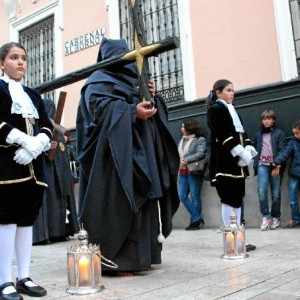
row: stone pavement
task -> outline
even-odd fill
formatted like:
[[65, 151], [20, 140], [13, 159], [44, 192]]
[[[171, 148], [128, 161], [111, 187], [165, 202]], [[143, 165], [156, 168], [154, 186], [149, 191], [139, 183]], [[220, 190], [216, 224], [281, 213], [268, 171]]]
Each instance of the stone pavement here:
[[[76, 239], [44, 246], [34, 246], [32, 255], [31, 272], [30, 276], [37, 282], [47, 289], [48, 295], [41, 299], [64, 299], [68, 300], [105, 299], [128, 299], [132, 300], [153, 299], [175, 299], [179, 300], [202, 299], [208, 300], [213, 299], [239, 300], [246, 299], [264, 300], [268, 299], [285, 300], [295, 300], [300, 298], [300, 227], [293, 229], [280, 229], [263, 232], [256, 228], [246, 229], [246, 241], [256, 245], [257, 250], [249, 252], [249, 257], [241, 260], [226, 260], [219, 258], [222, 254], [222, 234], [217, 230], [210, 228], [193, 231], [186, 231], [182, 229], [175, 229], [164, 243], [162, 255], [163, 264], [155, 265], [152, 271], [140, 273], [140, 275], [127, 277], [101, 277], [104, 290], [96, 294], [86, 295], [71, 295], [65, 292], [68, 286], [66, 260], [67, 246], [78, 243]], [[25, 300], [38, 298], [24, 296]]]

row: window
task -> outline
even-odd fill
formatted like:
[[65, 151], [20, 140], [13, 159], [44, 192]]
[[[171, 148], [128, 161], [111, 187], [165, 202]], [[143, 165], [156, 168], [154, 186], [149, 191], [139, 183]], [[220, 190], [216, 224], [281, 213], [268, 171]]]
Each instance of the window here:
[[[167, 103], [175, 102], [184, 100], [183, 75], [180, 47], [176, 49], [161, 54], [157, 57], [151, 57], [148, 59], [151, 76], [155, 83], [157, 92], [162, 95]], [[150, 44], [169, 38], [173, 36], [179, 37], [179, 24], [177, 0], [140, 0], [141, 10], [142, 12], [147, 43]], [[133, 30], [131, 20], [131, 15], [129, 1], [119, 0], [120, 14], [120, 34], [127, 42], [130, 49], [134, 49], [133, 34], [132, 36]]]
[[[51, 80], [55, 78], [55, 69], [54, 34], [54, 16], [51, 16], [19, 32], [19, 39], [20, 43], [24, 46], [28, 53], [29, 61], [27, 72], [25, 76], [25, 85], [28, 86], [33, 87], [43, 82]], [[43, 95], [44, 98], [55, 99], [55, 91], [50, 91]]]
[[295, 47], [297, 62], [298, 75], [300, 75], [300, 0], [290, 0], [290, 9], [291, 13], [292, 23], [294, 38]]

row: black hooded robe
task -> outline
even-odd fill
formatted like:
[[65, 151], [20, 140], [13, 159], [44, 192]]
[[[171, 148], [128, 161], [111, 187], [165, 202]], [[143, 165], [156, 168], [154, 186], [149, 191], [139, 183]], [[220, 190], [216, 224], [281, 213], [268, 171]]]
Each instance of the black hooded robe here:
[[[48, 240], [54, 241], [63, 240], [70, 235], [71, 236], [79, 231], [79, 226], [78, 222], [74, 191], [72, 187], [72, 179], [70, 167], [70, 163], [65, 140], [63, 134], [59, 133], [57, 137], [58, 146], [55, 150], [53, 160], [49, 160], [46, 155], [45, 160], [45, 170], [48, 187], [44, 192], [42, 207], [40, 209], [39, 215], [34, 224], [33, 229], [33, 243], [39, 243]], [[55, 111], [55, 103], [50, 99], [44, 99], [45, 106], [48, 114], [51, 119], [54, 119]], [[67, 216], [67, 209], [69, 213]]]
[[[79, 198], [79, 214], [80, 222], [88, 232], [90, 242], [99, 244], [102, 255], [118, 265], [118, 271], [139, 271], [151, 269], [151, 264], [161, 263], [161, 256], [162, 244], [157, 240], [161, 224], [163, 236], [167, 237], [172, 229], [172, 218], [178, 208], [179, 204], [177, 189], [177, 177], [179, 166], [179, 158], [176, 144], [168, 130], [167, 111], [162, 98], [156, 97], [156, 103], [158, 110], [155, 116], [147, 120], [136, 119], [136, 105], [139, 101], [137, 73], [135, 64], [131, 63], [125, 66], [106, 70], [100, 70], [93, 73], [82, 88], [77, 117], [77, 148], [80, 165]], [[108, 40], [104, 38], [99, 51], [98, 61], [128, 52], [128, 48], [124, 40]], [[108, 269], [104, 264], [103, 269]]]

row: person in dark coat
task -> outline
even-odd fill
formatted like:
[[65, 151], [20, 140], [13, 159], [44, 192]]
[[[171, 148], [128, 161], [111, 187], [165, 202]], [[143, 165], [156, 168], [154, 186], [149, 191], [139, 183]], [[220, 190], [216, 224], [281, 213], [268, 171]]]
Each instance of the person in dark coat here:
[[290, 158], [288, 169], [289, 181], [289, 202], [291, 210], [291, 220], [283, 227], [288, 228], [300, 227], [300, 221], [299, 200], [300, 174], [300, 120], [298, 120], [293, 123], [292, 128], [293, 137], [288, 142], [285, 148], [282, 149], [275, 158], [273, 162], [274, 169], [273, 170], [272, 175], [277, 176], [281, 176], [282, 170], [286, 163]]
[[[48, 185], [48, 189], [45, 190], [44, 195], [43, 204], [40, 210], [39, 216], [35, 222], [33, 228], [33, 244], [46, 244], [50, 242], [61, 241], [67, 240], [73, 235], [79, 231], [79, 227], [76, 208], [74, 191], [72, 187], [72, 180], [69, 157], [66, 147], [66, 138], [63, 133], [58, 133], [56, 141], [52, 141], [51, 144], [54, 149], [54, 159], [50, 160], [47, 155], [45, 156], [47, 181]], [[54, 102], [50, 99], [44, 99], [46, 110], [51, 120], [53, 120], [56, 112]]]
[[[130, 63], [123, 66], [113, 67], [95, 71], [86, 82], [82, 88], [77, 117], [77, 151], [80, 164], [79, 195], [79, 215], [80, 221], [89, 234], [91, 243], [100, 244], [100, 250], [104, 257], [111, 260], [119, 266], [114, 274], [131, 275], [138, 271], [149, 270], [152, 264], [161, 264], [162, 241], [172, 232], [172, 218], [178, 208], [179, 204], [177, 189], [177, 176], [179, 168], [179, 157], [176, 144], [168, 129], [167, 111], [163, 98], [155, 96], [155, 107], [149, 108], [150, 101], [140, 102], [139, 97], [137, 68], [135, 63]], [[98, 55], [98, 62], [119, 55], [127, 53], [129, 50], [125, 40], [114, 40], [103, 38]], [[103, 266], [104, 271], [110, 268]]]
[[242, 122], [233, 105], [234, 93], [233, 85], [229, 80], [221, 79], [216, 82], [208, 98], [207, 124], [211, 131], [211, 148], [210, 165], [211, 185], [216, 187], [222, 206], [222, 217], [224, 226], [230, 224], [230, 216], [233, 210], [237, 216], [237, 223], [241, 225], [241, 207], [245, 191], [245, 179], [249, 177], [249, 173], [248, 166], [256, 154], [255, 150], [248, 138]]
[[[262, 215], [262, 222], [260, 228], [263, 232], [269, 229], [276, 229], [280, 227], [281, 221], [280, 219], [281, 215], [281, 183], [285, 165], [281, 166], [281, 176], [272, 176], [272, 164], [274, 159], [281, 150], [285, 148], [286, 142], [285, 132], [276, 126], [276, 113], [272, 110], [264, 110], [261, 114], [261, 121], [262, 125], [260, 130], [255, 134], [254, 141], [254, 146], [258, 153], [258, 154], [254, 159], [253, 167], [254, 171], [254, 175], [257, 175], [257, 185], [258, 197], [260, 205], [260, 211]], [[271, 201], [271, 205], [270, 207], [268, 194], [270, 189]]]
[[[28, 65], [28, 57], [25, 49], [20, 43], [11, 42], [3, 45], [0, 49], [0, 68], [2, 72], [0, 79], [0, 193], [0, 236], [1, 240], [0, 255], [0, 299], [9, 300], [23, 300], [21, 293], [37, 297], [45, 296], [47, 292], [44, 288], [34, 283], [29, 276], [32, 245], [32, 226], [38, 215], [42, 202], [44, 190], [47, 186], [44, 171], [44, 161], [43, 152], [49, 149], [53, 126], [48, 116], [43, 102], [38, 92], [21, 84]], [[14, 250], [17, 262], [17, 273], [16, 286], [12, 278], [12, 261]]]

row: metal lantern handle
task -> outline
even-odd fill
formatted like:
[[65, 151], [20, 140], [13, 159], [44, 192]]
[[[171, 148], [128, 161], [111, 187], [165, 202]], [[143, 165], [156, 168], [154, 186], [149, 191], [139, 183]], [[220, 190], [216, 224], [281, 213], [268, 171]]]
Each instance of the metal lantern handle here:
[[[106, 258], [102, 255], [101, 256], [101, 264], [111, 268], [118, 268], [118, 265], [113, 262], [110, 260]], [[103, 260], [109, 263], [110, 263], [110, 265], [103, 262]]]

